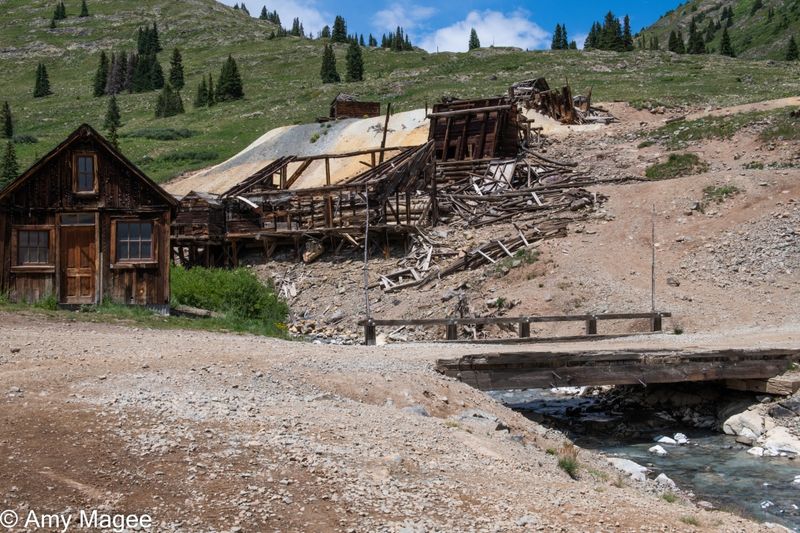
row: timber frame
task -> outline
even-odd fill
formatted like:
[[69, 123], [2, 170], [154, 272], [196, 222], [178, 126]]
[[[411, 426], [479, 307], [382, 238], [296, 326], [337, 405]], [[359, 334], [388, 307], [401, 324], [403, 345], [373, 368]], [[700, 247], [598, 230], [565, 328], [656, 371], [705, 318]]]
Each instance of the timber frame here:
[[[169, 307], [169, 228], [178, 202], [148, 177], [89, 125], [83, 124], [0, 193], [0, 292], [6, 292], [13, 301], [35, 301], [51, 296], [61, 305], [68, 306], [100, 303], [104, 300], [152, 307], [167, 312]], [[137, 235], [137, 246], [150, 246], [148, 254], [145, 248], [137, 248], [137, 254], [146, 252], [150, 259], [117, 261], [116, 227], [123, 222], [139, 224], [136, 231], [150, 229], [148, 236]], [[80, 191], [77, 185], [77, 158], [91, 156], [94, 174], [93, 190]], [[30, 264], [20, 253], [20, 246], [31, 246], [30, 239], [42, 250], [47, 246], [47, 261]]]

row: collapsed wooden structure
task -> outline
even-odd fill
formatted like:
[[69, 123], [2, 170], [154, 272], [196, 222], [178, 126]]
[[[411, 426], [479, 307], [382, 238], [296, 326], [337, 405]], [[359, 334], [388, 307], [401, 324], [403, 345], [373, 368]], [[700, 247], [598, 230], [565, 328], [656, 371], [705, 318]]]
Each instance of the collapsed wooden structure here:
[[330, 112], [328, 117], [321, 118], [317, 121], [322, 122], [330, 120], [336, 120], [352, 118], [367, 118], [380, 116], [380, 109], [381, 107], [379, 102], [359, 101], [356, 96], [343, 93], [339, 93], [332, 101], [330, 105]]
[[615, 118], [602, 108], [591, 106], [592, 89], [589, 89], [586, 95], [573, 96], [572, 89], [568, 84], [559, 89], [551, 89], [545, 77], [516, 82], [510, 87], [508, 96], [509, 100], [527, 109], [532, 109], [543, 115], [548, 116], [564, 124], [605, 123], [613, 122]]
[[[345, 242], [361, 246], [369, 216], [370, 232], [385, 235], [387, 240], [392, 236], [404, 236], [415, 231], [415, 227], [436, 223], [437, 217], [434, 177], [433, 142], [418, 147], [384, 148], [339, 154], [299, 157], [283, 157], [271, 163], [214, 199], [189, 194], [182, 201], [182, 208], [190, 209], [191, 217], [181, 214], [173, 227], [173, 255], [177, 261], [193, 264], [204, 257], [210, 267], [212, 258], [223, 257], [223, 263], [237, 265], [242, 248], [261, 248], [269, 258], [279, 244], [292, 244], [299, 257], [303, 245], [309, 242], [318, 250], [326, 240], [331, 246], [340, 246]], [[370, 158], [360, 162], [367, 167], [364, 171], [333, 184], [330, 169], [331, 159], [354, 158]], [[316, 162], [325, 166], [325, 186], [291, 189], [292, 185]], [[224, 224], [199, 223], [197, 219], [218, 220], [218, 210], [224, 215]], [[219, 254], [213, 252], [217, 243], [223, 243]], [[386, 152], [394, 153], [394, 157], [384, 160]]]

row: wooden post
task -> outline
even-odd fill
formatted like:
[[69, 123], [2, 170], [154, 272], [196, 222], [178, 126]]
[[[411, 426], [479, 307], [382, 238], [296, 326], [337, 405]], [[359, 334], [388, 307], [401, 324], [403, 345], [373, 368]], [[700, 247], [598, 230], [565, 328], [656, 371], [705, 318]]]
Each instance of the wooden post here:
[[326, 185], [330, 185], [331, 183], [330, 162], [330, 161], [329, 157], [325, 157], [325, 169], [326, 181]]
[[586, 320], [586, 335], [597, 335], [597, 316], [593, 315]]
[[519, 337], [522, 338], [529, 338], [530, 336], [530, 323], [528, 322], [520, 322], [519, 325]]
[[446, 327], [446, 339], [449, 340], [457, 340], [457, 325], [454, 323], [448, 323]]
[[661, 313], [655, 313], [652, 317], [651, 322], [652, 328], [650, 329], [654, 332], [658, 332], [662, 331], [662, 317]]
[[368, 321], [364, 323], [365, 345], [370, 346], [376, 346], [376, 326], [372, 320], [368, 320]]
[[382, 163], [384, 162], [386, 142], [388, 130], [388, 126], [391, 112], [392, 105], [390, 101], [387, 105], [386, 116], [383, 132], [379, 162]]

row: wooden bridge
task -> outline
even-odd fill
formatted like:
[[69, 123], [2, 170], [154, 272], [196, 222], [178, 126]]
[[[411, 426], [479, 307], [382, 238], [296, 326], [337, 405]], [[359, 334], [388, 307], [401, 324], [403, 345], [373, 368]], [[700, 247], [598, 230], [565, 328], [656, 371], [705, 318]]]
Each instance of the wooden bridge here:
[[768, 380], [789, 370], [793, 363], [800, 360], [800, 350], [780, 349], [668, 350], [634, 349], [569, 352], [542, 351], [538, 352], [505, 352], [464, 356], [457, 359], [444, 359], [437, 361], [436, 370], [481, 390], [497, 390], [609, 385], [645, 385], [661, 383], [724, 381], [732, 388], [764, 392], [783, 393], [797, 391], [798, 382], [780, 386]]

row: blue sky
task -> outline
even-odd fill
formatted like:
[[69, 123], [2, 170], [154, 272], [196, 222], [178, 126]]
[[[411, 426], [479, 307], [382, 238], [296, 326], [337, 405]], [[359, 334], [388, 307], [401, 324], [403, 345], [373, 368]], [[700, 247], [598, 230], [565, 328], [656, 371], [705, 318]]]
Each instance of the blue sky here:
[[[252, 15], [257, 16], [264, 5], [270, 10], [277, 10], [285, 26], [290, 25], [292, 19], [299, 16], [307, 32], [312, 31], [316, 34], [324, 24], [331, 24], [336, 14], [344, 16], [348, 24], [348, 32], [380, 35], [400, 25], [410, 34], [413, 43], [430, 51], [466, 51], [470, 28], [475, 27], [482, 45], [511, 46], [532, 49], [549, 47], [553, 29], [557, 23], [566, 24], [570, 40], [575, 39], [581, 44], [593, 21], [602, 19], [608, 9], [621, 17], [628, 13], [635, 32], [655, 21], [665, 12], [678, 4], [679, 0], [643, 0], [635, 3], [613, 0], [600, 3], [583, 0], [573, 0], [569, 3], [534, 1], [527, 2], [466, 0], [439, 2], [424, 0], [408, 0], [404, 2], [389, 0], [275, 0], [268, 2], [261, 0], [245, 0], [245, 4]], [[232, 5], [239, 0], [224, 0], [226, 4]]]

